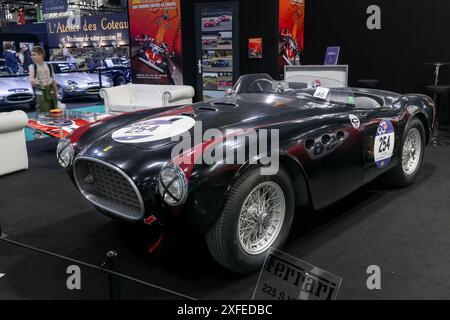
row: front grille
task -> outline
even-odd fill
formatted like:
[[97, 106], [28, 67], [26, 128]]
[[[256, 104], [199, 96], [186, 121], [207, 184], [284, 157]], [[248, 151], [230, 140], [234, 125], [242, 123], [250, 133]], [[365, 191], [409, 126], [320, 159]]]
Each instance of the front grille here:
[[10, 95], [6, 97], [6, 101], [10, 103], [25, 103], [30, 101], [33, 99], [33, 95], [31, 94], [23, 93], [20, 93], [16, 94]]
[[144, 217], [144, 207], [141, 195], [134, 183], [125, 173], [116, 167], [97, 159], [87, 158], [80, 157], [76, 159], [74, 166], [74, 173], [77, 185], [83, 195], [91, 202], [95, 205], [108, 212], [131, 220], [138, 220]]
[[86, 92], [88, 94], [99, 94], [101, 88], [99, 87], [93, 87], [86, 89], [85, 93]]

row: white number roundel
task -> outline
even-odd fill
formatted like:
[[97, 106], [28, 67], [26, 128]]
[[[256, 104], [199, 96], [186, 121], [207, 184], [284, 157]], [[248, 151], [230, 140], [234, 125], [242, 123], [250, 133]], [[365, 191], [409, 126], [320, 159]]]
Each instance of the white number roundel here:
[[395, 133], [394, 128], [392, 124], [389, 120], [383, 120], [378, 127], [375, 139], [374, 148], [374, 156], [375, 162], [378, 168], [383, 168], [387, 166], [390, 162], [393, 154], [395, 143]]
[[182, 134], [191, 129], [195, 124], [195, 120], [187, 116], [178, 116], [169, 116], [150, 119], [135, 123], [115, 131], [112, 135], [112, 139], [118, 142], [131, 144], [140, 143], [144, 143], [162, 140], [174, 137]]

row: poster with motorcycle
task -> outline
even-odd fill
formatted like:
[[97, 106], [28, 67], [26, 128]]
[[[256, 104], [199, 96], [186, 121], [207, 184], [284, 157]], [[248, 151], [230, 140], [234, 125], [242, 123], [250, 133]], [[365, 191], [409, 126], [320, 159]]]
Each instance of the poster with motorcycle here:
[[130, 35], [131, 49], [132, 79], [133, 83], [167, 85], [173, 84], [178, 85], [183, 84], [182, 60], [181, 25], [181, 19], [180, 0], [129, 0]]
[[304, 24], [305, 0], [279, 0], [279, 70], [280, 78], [283, 78], [284, 74], [284, 66], [289, 65], [301, 65], [301, 53], [303, 52], [304, 44]]

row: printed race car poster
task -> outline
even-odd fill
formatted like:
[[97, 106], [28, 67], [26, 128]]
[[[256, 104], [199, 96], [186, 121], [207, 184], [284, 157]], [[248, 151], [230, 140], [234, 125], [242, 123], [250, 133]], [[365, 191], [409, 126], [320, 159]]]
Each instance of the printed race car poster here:
[[183, 85], [182, 58], [181, 27], [181, 19], [180, 0], [129, 0], [130, 36], [131, 47], [132, 83], [167, 85], [170, 84]]
[[303, 51], [304, 45], [304, 22], [305, 4], [304, 0], [279, 0], [279, 72], [282, 79], [284, 75], [284, 65], [300, 65], [300, 56]]
[[248, 53], [249, 59], [261, 59], [263, 58], [262, 53], [262, 38], [250, 38], [248, 44]]

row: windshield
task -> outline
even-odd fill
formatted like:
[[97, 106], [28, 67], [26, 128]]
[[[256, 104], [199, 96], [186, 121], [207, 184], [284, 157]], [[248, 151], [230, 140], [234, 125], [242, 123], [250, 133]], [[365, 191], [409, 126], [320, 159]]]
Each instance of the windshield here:
[[10, 68], [5, 66], [0, 65], [0, 77], [7, 77], [13, 75], [13, 74]]
[[316, 102], [336, 103], [354, 106], [355, 104], [355, 98], [353, 90], [348, 87], [326, 87], [322, 85], [321, 79], [315, 78], [315, 80], [309, 83], [303, 82], [295, 82], [275, 81], [268, 75], [261, 74], [263, 75], [246, 75], [241, 77], [237, 82], [233, 89], [233, 94], [259, 94], [279, 94], [295, 96], [302, 99], [307, 99]]
[[55, 73], [57, 74], [75, 72], [79, 72], [78, 68], [76, 64], [77, 63], [70, 63], [62, 62], [60, 63], [53, 63], [51, 64]]
[[5, 64], [4, 59], [0, 59], [0, 77], [9, 77], [16, 76], [9, 67], [6, 67]]

